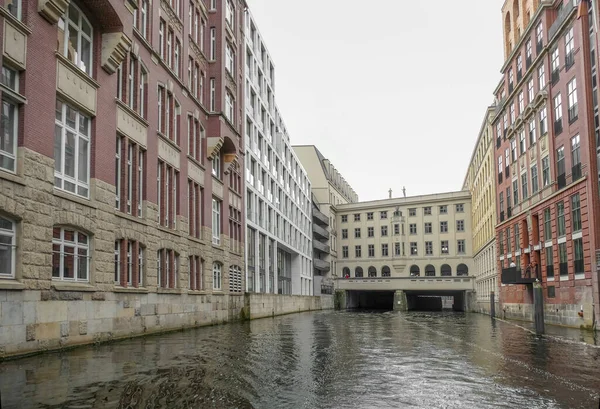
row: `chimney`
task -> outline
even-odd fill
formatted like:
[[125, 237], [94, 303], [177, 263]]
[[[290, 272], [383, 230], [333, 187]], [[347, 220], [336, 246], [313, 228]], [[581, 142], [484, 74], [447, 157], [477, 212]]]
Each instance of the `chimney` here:
[[389, 199], [393, 198], [392, 197], [392, 190], [390, 187], [389, 192]]

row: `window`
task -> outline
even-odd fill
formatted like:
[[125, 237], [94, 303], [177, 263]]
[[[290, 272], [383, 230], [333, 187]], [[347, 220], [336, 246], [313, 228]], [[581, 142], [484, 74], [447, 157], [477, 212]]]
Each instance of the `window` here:
[[356, 245], [355, 248], [355, 258], [360, 258], [362, 257], [361, 252], [361, 247], [360, 245]]
[[368, 237], [374, 237], [374, 227], [368, 227]]
[[581, 231], [582, 227], [581, 215], [580, 202], [580, 194], [576, 194], [571, 197], [571, 209], [572, 215], [571, 219], [572, 227], [571, 225], [572, 232], [576, 232]]
[[355, 222], [359, 222], [361, 218], [359, 213], [355, 214], [354, 215], [354, 220]]
[[410, 242], [410, 248], [412, 257], [413, 256], [418, 255], [418, 251], [417, 242]]
[[571, 140], [571, 155], [572, 171], [572, 175], [573, 181], [579, 178], [581, 175], [580, 162], [581, 164], [580, 149], [580, 135], [575, 135]]
[[545, 65], [542, 63], [538, 68], [538, 86], [540, 90], [544, 89], [546, 84], [545, 73]]
[[149, 19], [148, 17], [148, 13], [150, 9], [149, 6], [149, 0], [141, 0], [139, 6], [138, 4], [139, 10], [134, 10], [134, 26], [142, 36], [143, 38], [147, 39], [149, 35], [148, 24]]
[[382, 257], [386, 257], [389, 256], [389, 251], [388, 244], [382, 244], [381, 251]]
[[499, 252], [502, 256], [503, 255], [505, 254], [504, 243], [504, 235], [502, 231], [501, 230], [498, 234], [498, 238]]
[[503, 168], [503, 158], [500, 154], [500, 156], [498, 156], [498, 166], [499, 184], [502, 180], [501, 176], [504, 169]]
[[522, 114], [524, 110], [525, 106], [524, 101], [524, 94], [522, 90], [518, 95], [519, 113], [520, 114]]
[[342, 215], [341, 218], [341, 222], [343, 223], [347, 223], [348, 219], [348, 216], [346, 215]]
[[547, 241], [552, 239], [552, 235], [551, 216], [551, 212], [550, 208], [546, 208], [544, 211], [544, 240]]
[[396, 223], [395, 225], [394, 223], [394, 235], [399, 235], [400, 233], [400, 224]]
[[530, 105], [533, 101], [534, 97], [534, 82], [533, 78], [529, 80], [528, 85], [528, 102]]
[[355, 228], [354, 230], [354, 234], [355, 238], [361, 238], [361, 229], [359, 228]]
[[447, 240], [443, 240], [445, 241], [441, 241], [441, 254], [449, 254], [449, 245]]
[[424, 224], [424, 230], [425, 234], [431, 234], [432, 232], [432, 223], [430, 222], [428, 222]]
[[512, 252], [511, 247], [511, 231], [509, 226], [506, 230], [506, 242], [507, 252], [510, 253]]
[[522, 245], [520, 239], [520, 232], [519, 225], [517, 222], [514, 226], [515, 240], [515, 252], [520, 251], [521, 251]]
[[173, 68], [173, 59], [174, 33], [172, 29], [168, 28], [167, 30], [166, 51], [166, 55], [167, 65], [171, 68]]
[[216, 58], [216, 28], [211, 26], [210, 31], [210, 60], [215, 62]]
[[465, 228], [464, 227], [464, 220], [457, 220], [456, 223], [456, 228], [457, 232], [464, 232]]
[[232, 29], [234, 26], [234, 11], [235, 9], [233, 4], [231, 0], [226, 0], [226, 21]]
[[458, 213], [464, 212], [464, 204], [460, 203], [462, 204], [456, 204], [455, 207], [455, 211]]
[[159, 224], [165, 227], [175, 229], [178, 206], [177, 196], [178, 198], [179, 173], [176, 169], [164, 162], [159, 160], [158, 163], [158, 195], [159, 201], [158, 205], [159, 209]]
[[373, 214], [373, 212], [367, 212], [367, 220], [372, 220], [374, 219]]
[[574, 122], [578, 117], [578, 108], [577, 89], [576, 78], [574, 78], [567, 84], [568, 100], [568, 115], [569, 123]]
[[165, 38], [164, 34], [166, 29], [166, 25], [165, 21], [161, 18], [160, 20], [159, 27], [159, 55], [161, 59], [165, 59], [165, 48], [164, 44]]
[[511, 103], [510, 108], [510, 116], [511, 124], [513, 124], [515, 122], [516, 118], [515, 104], [513, 103]]
[[0, 216], [0, 278], [15, 278], [16, 262], [16, 223], [7, 218]]
[[202, 210], [203, 196], [203, 191], [199, 184], [189, 178], [188, 183], [188, 230], [190, 237], [201, 238], [202, 219], [203, 209]]
[[[16, 172], [16, 166], [19, 116], [18, 113], [18, 104], [7, 98], [8, 93], [3, 93], [2, 100], [2, 109], [0, 125], [0, 168], [12, 172]], [[6, 85], [7, 81], [3, 80], [8, 77], [5, 74], [7, 68], [3, 67], [3, 79], [2, 83]], [[14, 77], [15, 87], [10, 88], [17, 89], [16, 85], [18, 80]], [[9, 70], [14, 73], [15, 77], [17, 76], [16, 71]]]
[[200, 124], [200, 121], [196, 119], [191, 115], [188, 115], [188, 155], [197, 161], [202, 163], [202, 141], [204, 137], [204, 131]]
[[[561, 130], [562, 132], [562, 100], [561, 95], [559, 92], [554, 98], [554, 102], [555, 124], [555, 133], [560, 133]], [[559, 129], [556, 128], [559, 127]]]
[[462, 239], [457, 241], [457, 253], [460, 254], [465, 254], [466, 252], [466, 247], [465, 240]]
[[554, 278], [553, 257], [553, 246], [549, 246], [545, 248], [546, 268], [546, 272], [547, 278]]
[[547, 109], [548, 108], [544, 107], [540, 110], [539, 114], [540, 130], [540, 135], [544, 135], [546, 134], [548, 130], [547, 119]]
[[443, 205], [439, 207], [439, 210], [440, 214], [447, 214], [448, 210], [447, 212], [447, 205]]
[[145, 162], [145, 153], [138, 144], [122, 136], [117, 136], [116, 141], [115, 175], [116, 197], [115, 207], [119, 211], [137, 216], [142, 218], [142, 208], [144, 188]]
[[211, 78], [210, 81], [210, 107], [209, 107], [211, 112], [216, 112], [216, 87], [215, 78]]
[[90, 119], [69, 105], [57, 100], [56, 107], [54, 150], [55, 167], [54, 178], [54, 186], [58, 188], [87, 198], [89, 193], [90, 155]]
[[213, 156], [211, 166], [212, 171], [212, 175], [218, 179], [222, 179], [221, 164], [221, 152], [218, 152]]
[[213, 290], [221, 290], [222, 284], [222, 270], [221, 272], [222, 267], [220, 263], [215, 262], [214, 264], [213, 262]]
[[181, 44], [180, 42], [177, 38], [175, 41], [174, 62], [174, 66], [173, 68], [175, 73], [177, 77], [181, 77]]
[[500, 220], [503, 221], [504, 219], [504, 214], [503, 216], [504, 210], [504, 199], [503, 192], [500, 192], [499, 195], [499, 200]]
[[524, 155], [526, 152], [526, 146], [525, 133], [522, 129], [519, 133], [519, 153], [520, 155]]
[[217, 0], [210, 0], [210, 10], [216, 10], [216, 6]]
[[344, 246], [342, 246], [342, 258], [348, 258], [348, 246], [346, 245]]
[[368, 247], [368, 257], [375, 257], [374, 245], [373, 244], [369, 244]]
[[574, 31], [572, 26], [565, 36], [565, 69], [568, 70], [574, 63]]
[[540, 51], [543, 46], [543, 25], [541, 22], [537, 25], [536, 30], [536, 44], [537, 42], [536, 48], [537, 48], [536, 52], [539, 54]]
[[232, 123], [234, 123], [234, 98], [230, 92], [226, 90], [226, 108], [225, 115], [228, 120]]
[[425, 244], [425, 254], [428, 255], [433, 255], [433, 246], [432, 241], [426, 241]]
[[92, 49], [93, 38], [92, 27], [89, 21], [80, 9], [71, 2], [68, 7], [68, 9], [58, 22], [58, 51], [62, 53], [65, 57], [88, 75], [92, 76], [92, 58], [93, 54]]
[[518, 196], [519, 198], [518, 191], [519, 193], [518, 185], [518, 181], [519, 180], [515, 179], [512, 184], [513, 188], [513, 204], [515, 207], [518, 203]]
[[566, 243], [559, 243], [559, 261], [560, 275], [563, 276], [568, 276], [568, 264], [567, 251], [567, 247]]
[[115, 240], [114, 263], [114, 278], [115, 284], [124, 287], [132, 287], [137, 288], [143, 286], [143, 280], [142, 280], [144, 261], [143, 262], [144, 250], [138, 242], [129, 240]]
[[232, 77], [235, 76], [235, 70], [234, 72], [235, 64], [235, 54], [231, 45], [227, 42], [226, 47], [226, 62], [225, 67], [229, 73]]
[[533, 146], [536, 142], [537, 141], [536, 128], [535, 120], [531, 120], [529, 123], [529, 142], [530, 146]]
[[565, 219], [564, 210], [564, 204], [563, 202], [559, 202], [556, 206], [557, 206], [557, 231], [558, 237], [563, 237], [566, 233]]
[[545, 187], [549, 185], [550, 183], [550, 173], [549, 162], [549, 158], [550, 157], [546, 156], [542, 159], [542, 186]]
[[381, 211], [380, 214], [380, 219], [387, 219], [387, 211]]
[[348, 237], [348, 230], [346, 229], [342, 229], [342, 239], [347, 239]]
[[221, 241], [220, 234], [221, 236], [221, 202], [217, 199], [213, 198], [212, 201], [212, 243], [216, 245], [220, 245]]
[[528, 186], [528, 177], [527, 172], [526, 172], [521, 175], [522, 196], [523, 199], [527, 199], [525, 198], [529, 197]]
[[431, 212], [431, 207], [424, 207], [424, 215], [429, 215], [433, 214]]
[[561, 146], [561, 147], [557, 149], [557, 153], [556, 157], [557, 163], [557, 171], [560, 178], [561, 174], [563, 177], [565, 173], [565, 165], [564, 150], [564, 146]]
[[397, 242], [395, 243], [394, 244], [394, 254], [395, 256], [399, 256], [401, 255], [400, 248], [400, 244], [401, 243]]
[[178, 144], [179, 142], [179, 136], [178, 132], [180, 108], [178, 103], [174, 99], [173, 94], [166, 90], [165, 86], [159, 85], [158, 90], [158, 105], [159, 115], [158, 120], [159, 130], [165, 137]]
[[519, 81], [522, 74], [522, 70], [523, 66], [522, 61], [522, 56], [520, 53], [517, 57], [516, 61], [517, 71], [517, 81]]
[[440, 223], [440, 233], [447, 233], [448, 231], [448, 223], [447, 221], [443, 221], [441, 222]]
[[89, 240], [86, 234], [66, 228], [54, 227], [53, 232], [52, 275], [53, 279], [68, 281], [89, 281]]
[[22, 7], [21, 0], [8, 0], [5, 4], [5, 6], [10, 14], [14, 17], [19, 20], [21, 20], [22, 11]]
[[552, 51], [551, 56], [552, 80], [553, 84], [554, 84], [558, 81], [558, 77], [560, 68], [559, 54], [559, 50], [556, 48]]
[[388, 234], [388, 226], [381, 226], [381, 235], [382, 237], [386, 237]]
[[532, 43], [531, 39], [529, 39], [526, 44], [526, 56], [527, 68], [529, 68], [529, 64], [531, 63], [532, 57]]
[[533, 165], [531, 168], [531, 174], [532, 184], [531, 193], [534, 194], [538, 192], [539, 186], [538, 172], [537, 165]]
[[409, 211], [409, 217], [413, 217], [416, 216], [416, 208], [410, 208]]
[[577, 239], [573, 240], [574, 258], [574, 274], [584, 274], [584, 262], [583, 241], [581, 237]]
[[409, 227], [409, 232], [412, 236], [412, 234], [417, 234], [417, 225], [415, 224], [410, 224]]
[[517, 144], [515, 139], [513, 137], [510, 142], [511, 155], [511, 159], [513, 163], [516, 161], [518, 156], [517, 151]]

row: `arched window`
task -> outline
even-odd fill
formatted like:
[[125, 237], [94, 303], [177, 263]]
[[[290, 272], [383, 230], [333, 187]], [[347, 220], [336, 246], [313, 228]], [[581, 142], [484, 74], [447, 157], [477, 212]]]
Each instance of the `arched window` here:
[[54, 227], [53, 232], [53, 251], [52, 262], [53, 268], [52, 273], [53, 279], [69, 281], [89, 281], [89, 240], [87, 235], [72, 229], [58, 227]]
[[511, 17], [510, 12], [507, 12], [506, 16], [505, 17], [504, 29], [504, 33], [506, 48], [506, 54], [509, 55], [512, 48], [512, 41], [510, 37], [511, 31]]
[[355, 272], [355, 277], [360, 278], [364, 277], [363, 276], [363, 271], [362, 267], [356, 267]]
[[410, 275], [411, 277], [420, 276], [420, 268], [416, 265], [412, 265], [410, 268]]
[[435, 276], [435, 267], [432, 265], [430, 264], [425, 267], [425, 276]]
[[221, 290], [222, 280], [222, 267], [220, 263], [214, 261], [213, 266], [213, 290]]
[[443, 264], [441, 267], [441, 276], [451, 276], [452, 274], [451, 267], [447, 264]]
[[371, 266], [368, 269], [368, 277], [377, 277], [377, 271], [375, 267]]
[[16, 223], [9, 219], [8, 218], [0, 217], [0, 277], [5, 278], [14, 278], [16, 266], [15, 262], [16, 256]]
[[382, 269], [382, 277], [389, 277], [391, 276], [391, 272], [389, 267], [387, 266], [383, 266]]
[[345, 277], [349, 277], [350, 275], [350, 269], [348, 267], [344, 267], [343, 270], [343, 276]]
[[92, 76], [92, 46], [93, 32], [91, 24], [82, 11], [72, 2], [70, 2], [68, 9], [58, 22], [58, 51], [83, 71]]
[[242, 293], [242, 278], [241, 269], [238, 265], [234, 265], [229, 267], [229, 284], [230, 292], [238, 293]]
[[180, 263], [179, 260], [179, 254], [173, 250], [164, 248], [157, 251], [157, 257], [158, 286], [164, 288], [177, 288], [179, 268]]
[[468, 267], [464, 264], [462, 263], [457, 266], [457, 276], [468, 276]]

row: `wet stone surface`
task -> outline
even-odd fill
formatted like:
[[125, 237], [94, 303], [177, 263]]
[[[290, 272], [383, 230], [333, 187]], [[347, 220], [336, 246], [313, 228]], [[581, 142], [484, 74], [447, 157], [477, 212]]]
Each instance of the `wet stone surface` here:
[[299, 314], [136, 339], [0, 363], [1, 408], [117, 408], [121, 409], [180, 408], [392, 408], [416, 407], [449, 408], [596, 408], [600, 398], [600, 349], [593, 335], [563, 329], [541, 340], [525, 329], [481, 315], [451, 313], [329, 312]]

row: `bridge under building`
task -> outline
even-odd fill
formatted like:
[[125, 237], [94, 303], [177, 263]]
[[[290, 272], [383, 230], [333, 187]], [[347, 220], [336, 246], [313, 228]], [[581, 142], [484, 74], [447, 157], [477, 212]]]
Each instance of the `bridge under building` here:
[[408, 311], [412, 310], [431, 311], [439, 311], [448, 308], [458, 311], [470, 311], [472, 299], [474, 299], [474, 277], [461, 276], [463, 277], [409, 277], [361, 278], [337, 279], [337, 296], [336, 309], [378, 309]]

